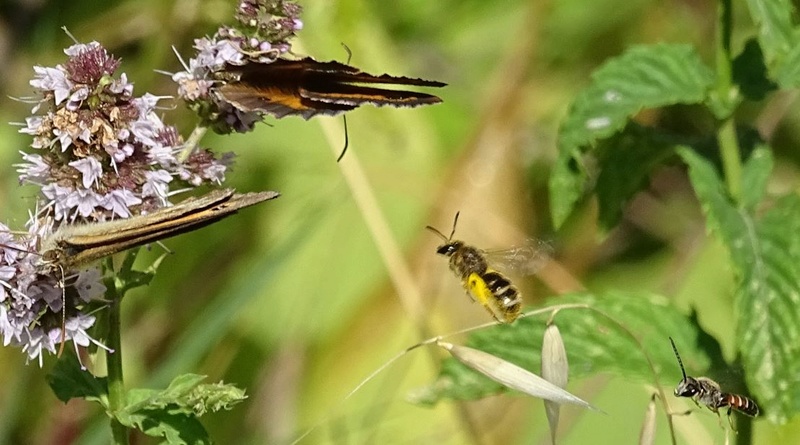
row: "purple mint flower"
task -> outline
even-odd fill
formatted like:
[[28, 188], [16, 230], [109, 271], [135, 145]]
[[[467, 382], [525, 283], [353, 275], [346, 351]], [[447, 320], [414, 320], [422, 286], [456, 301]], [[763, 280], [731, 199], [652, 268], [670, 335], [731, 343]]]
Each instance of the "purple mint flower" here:
[[89, 157], [68, 163], [68, 165], [72, 166], [82, 174], [82, 186], [88, 189], [100, 179], [102, 172], [102, 167], [99, 161], [93, 157]]
[[122, 218], [127, 218], [131, 216], [130, 206], [141, 204], [143, 201], [130, 191], [123, 189], [119, 189], [113, 191], [105, 196], [101, 205], [105, 208], [112, 211], [112, 214]]
[[55, 105], [60, 105], [71, 94], [72, 84], [67, 78], [65, 72], [58, 66], [54, 68], [34, 66], [36, 77], [30, 81], [30, 85], [38, 89], [45, 91], [52, 91], [54, 96]]

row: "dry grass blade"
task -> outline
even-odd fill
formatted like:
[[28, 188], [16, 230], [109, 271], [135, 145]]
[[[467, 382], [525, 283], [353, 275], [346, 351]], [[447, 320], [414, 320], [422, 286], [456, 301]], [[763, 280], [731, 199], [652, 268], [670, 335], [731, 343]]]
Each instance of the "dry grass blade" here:
[[[564, 343], [557, 326], [553, 324], [548, 324], [543, 337], [542, 354], [542, 377], [546, 380], [561, 388], [566, 386], [568, 379], [568, 363]], [[556, 444], [556, 434], [559, 418], [560, 408], [559, 404], [548, 400], [544, 400], [545, 409], [548, 420], [551, 436], [552, 443]]]
[[438, 341], [437, 345], [447, 350], [458, 360], [472, 369], [507, 387], [535, 397], [552, 401], [560, 404], [569, 403], [600, 412], [602, 411], [567, 391], [520, 367], [498, 357], [476, 349]]
[[654, 395], [648, 405], [645, 417], [640, 434], [639, 445], [652, 445], [655, 443], [656, 423], [656, 406], [655, 395]]

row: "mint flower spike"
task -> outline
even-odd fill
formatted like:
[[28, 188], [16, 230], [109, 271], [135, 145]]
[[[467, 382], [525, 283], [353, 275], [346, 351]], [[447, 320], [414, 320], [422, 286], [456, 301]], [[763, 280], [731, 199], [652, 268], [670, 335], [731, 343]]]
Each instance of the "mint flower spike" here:
[[187, 64], [182, 61], [184, 71], [173, 74], [171, 79], [178, 84], [177, 94], [202, 120], [202, 124], [221, 134], [236, 132], [243, 133], [251, 131], [262, 118], [262, 112], [240, 110], [217, 94], [216, 87], [230, 79], [230, 74], [225, 71], [228, 66], [241, 66], [249, 64], [269, 64], [291, 51], [290, 39], [304, 26], [299, 17], [303, 9], [294, 2], [281, 0], [241, 0], [238, 5], [235, 16], [239, 26], [221, 26], [213, 36], [196, 39], [194, 43], [196, 54]]
[[[92, 343], [104, 349], [109, 349], [89, 335], [87, 331], [95, 323], [95, 317], [81, 312], [92, 301], [99, 300], [106, 291], [99, 269], [93, 267], [65, 277], [40, 274], [43, 259], [36, 249], [43, 234], [48, 232], [51, 221], [33, 218], [26, 234], [13, 235], [5, 225], [0, 224], [0, 335], [5, 346], [19, 347], [27, 356], [27, 361], [38, 361], [40, 368], [43, 364], [43, 352], [47, 351], [56, 355], [56, 343], [73, 340], [74, 346], [88, 346]], [[70, 313], [64, 318], [65, 311]]]
[[160, 98], [148, 93], [138, 97], [133, 96], [133, 87], [125, 74], [115, 75], [121, 63], [96, 42], [86, 44], [75, 44], [64, 51], [69, 57], [66, 63], [51, 67], [35, 67], [35, 78], [30, 82], [41, 96], [34, 115], [28, 118], [20, 131], [33, 136], [32, 148], [37, 152], [23, 155], [23, 163], [17, 164], [21, 182], [39, 186], [46, 201], [43, 208], [51, 208], [56, 222], [98, 221], [129, 216], [168, 205], [171, 185], [175, 180], [181, 183], [181, 189], [192, 188], [207, 183], [221, 184], [231, 160], [228, 155], [220, 159], [207, 150], [197, 149], [181, 161], [175, 156], [183, 147], [183, 141], [174, 127], [166, 125], [155, 111]]
[[117, 73], [122, 63], [97, 42], [73, 44], [65, 50], [66, 61], [53, 67], [36, 66], [30, 84], [35, 91], [31, 115], [26, 118], [19, 131], [32, 136], [31, 151], [22, 153], [22, 161], [15, 165], [21, 183], [36, 186], [40, 191], [35, 211], [31, 212], [25, 233], [13, 236], [6, 226], [0, 226], [0, 335], [5, 346], [19, 347], [27, 356], [28, 361], [37, 361], [42, 366], [44, 352], [56, 353], [56, 343], [72, 340], [74, 346], [103, 345], [87, 333], [96, 320], [91, 311], [98, 306], [106, 290], [99, 267], [77, 271], [67, 270], [57, 273], [43, 265], [46, 261], [39, 252], [42, 241], [64, 224], [79, 224], [126, 218], [170, 206], [169, 196], [206, 184], [221, 184], [232, 160], [230, 154], [219, 157], [206, 149], [194, 148], [186, 156], [178, 157], [185, 144], [175, 128], [164, 123], [155, 110], [162, 98], [148, 93], [135, 97], [133, 85], [124, 73]]

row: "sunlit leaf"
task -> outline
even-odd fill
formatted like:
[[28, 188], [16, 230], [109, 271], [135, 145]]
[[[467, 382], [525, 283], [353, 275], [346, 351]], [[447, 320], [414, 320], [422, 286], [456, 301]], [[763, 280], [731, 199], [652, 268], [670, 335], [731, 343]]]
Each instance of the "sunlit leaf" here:
[[246, 398], [243, 391], [230, 385], [222, 384], [201, 384], [206, 376], [191, 374], [184, 374], [175, 378], [165, 390], [133, 389], [126, 393], [126, 406], [114, 414], [118, 421], [128, 427], [138, 429], [150, 436], [163, 437], [169, 444], [202, 444], [211, 443], [207, 433], [197, 418], [206, 412], [228, 409]]
[[626, 126], [630, 118], [644, 109], [677, 104], [695, 104], [704, 102], [713, 79], [712, 73], [704, 64], [690, 45], [662, 45], [634, 47], [619, 57], [611, 60], [594, 72], [591, 84], [577, 96], [561, 128], [558, 141], [559, 155], [550, 180], [550, 196], [554, 223], [558, 226], [564, 221], [584, 192], [591, 174], [583, 155], [599, 140], [611, 136]]
[[800, 224], [800, 198], [793, 193], [777, 201], [762, 218], [758, 219], [748, 211], [734, 206], [729, 199], [713, 165], [689, 149], [682, 149], [680, 153], [689, 166], [690, 178], [708, 219], [708, 225], [727, 247], [737, 276], [736, 305], [736, 333], [749, 387], [763, 406], [765, 414], [774, 422], [783, 422], [800, 410], [800, 329]]
[[771, 150], [767, 146], [761, 145], [755, 148], [743, 166], [742, 177], [742, 183], [746, 186], [742, 188], [742, 204], [745, 208], [754, 209], [761, 201], [765, 193], [768, 180], [773, 168], [774, 162]]
[[747, 4], [754, 22], [758, 25], [758, 39], [765, 56], [768, 68], [777, 82], [784, 87], [795, 87], [800, 85], [800, 43], [797, 32], [792, 22], [792, 12], [794, 8], [789, 0], [747, 0]]

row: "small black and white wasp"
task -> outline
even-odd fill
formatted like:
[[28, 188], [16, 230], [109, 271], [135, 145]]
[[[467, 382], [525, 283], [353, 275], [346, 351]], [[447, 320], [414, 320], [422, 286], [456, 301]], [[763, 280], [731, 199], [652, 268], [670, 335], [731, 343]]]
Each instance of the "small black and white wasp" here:
[[675, 396], [680, 397], [686, 397], [690, 398], [699, 406], [703, 405], [707, 407], [718, 415], [720, 408], [728, 407], [727, 415], [730, 416], [732, 409], [749, 416], [754, 417], [759, 414], [759, 409], [756, 403], [751, 399], [745, 396], [737, 394], [723, 392], [717, 382], [705, 377], [698, 377], [696, 378], [687, 376], [681, 359], [676, 346], [672, 338], [669, 338], [681, 369], [683, 377], [674, 391]]

